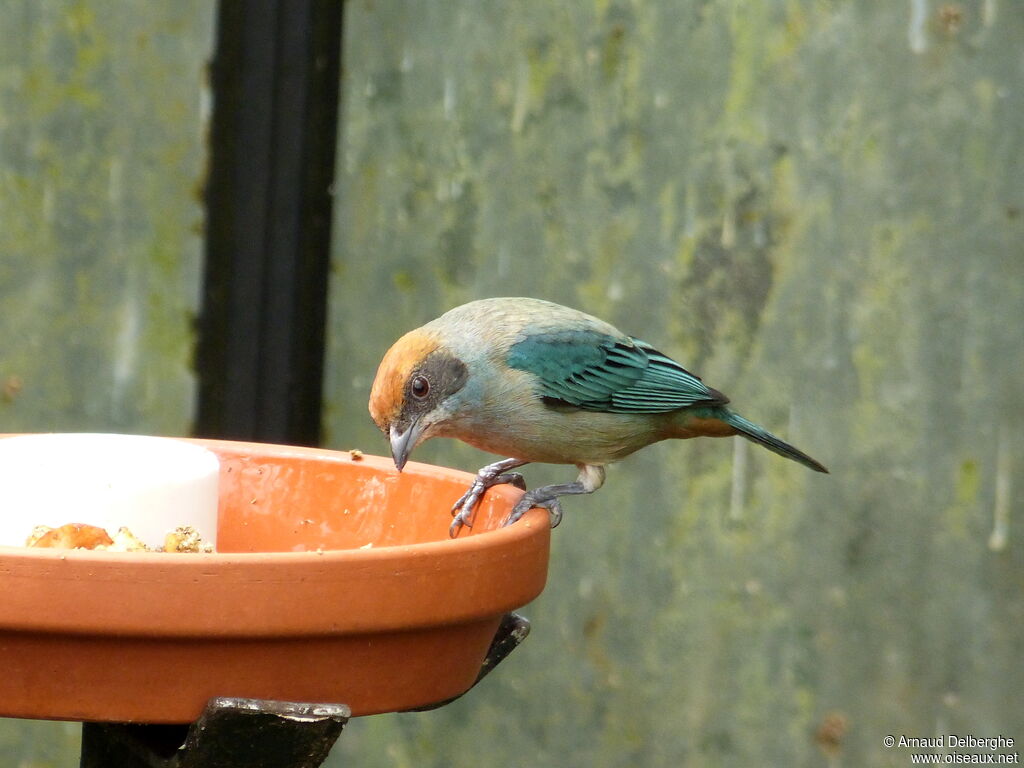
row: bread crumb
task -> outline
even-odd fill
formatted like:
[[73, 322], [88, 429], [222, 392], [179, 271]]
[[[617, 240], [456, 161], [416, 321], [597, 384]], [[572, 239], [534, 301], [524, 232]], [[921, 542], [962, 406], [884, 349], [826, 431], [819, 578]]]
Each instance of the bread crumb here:
[[106, 548], [110, 551], [133, 552], [142, 552], [149, 551], [149, 547], [139, 539], [126, 527], [123, 526], [112, 536], [113, 544]]
[[54, 529], [43, 525], [36, 526], [26, 541], [25, 546], [39, 548], [82, 549], [116, 552], [213, 552], [212, 544], [204, 541], [198, 532], [190, 526], [182, 526], [167, 534], [162, 548], [150, 548], [128, 528], [123, 526], [111, 537], [106, 530], [97, 526], [80, 523], [69, 523]]
[[83, 549], [107, 548], [114, 542], [103, 528], [81, 523], [69, 523], [56, 528], [49, 528], [45, 526], [36, 526], [26, 542], [26, 546], [40, 548]]
[[192, 526], [180, 526], [165, 536], [164, 552], [212, 552], [212, 545], [203, 541], [198, 532]]

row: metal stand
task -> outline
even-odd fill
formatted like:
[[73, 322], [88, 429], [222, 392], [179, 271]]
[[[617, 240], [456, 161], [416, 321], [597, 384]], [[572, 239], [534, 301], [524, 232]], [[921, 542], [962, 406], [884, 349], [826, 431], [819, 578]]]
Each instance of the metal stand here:
[[324, 761], [350, 715], [346, 705], [293, 703], [251, 699], [215, 698], [210, 701], [200, 719], [189, 726], [83, 723], [81, 768], [272, 768], [316, 768]]
[[[80, 768], [316, 768], [324, 762], [351, 714], [347, 705], [300, 703], [238, 698], [213, 698], [207, 705], [201, 717], [190, 725], [168, 725], [101, 723], [83, 723]], [[475, 682], [474, 687], [527, 637], [530, 626], [528, 619], [510, 612], [504, 616]], [[459, 696], [412, 711], [432, 710], [454, 701]]]

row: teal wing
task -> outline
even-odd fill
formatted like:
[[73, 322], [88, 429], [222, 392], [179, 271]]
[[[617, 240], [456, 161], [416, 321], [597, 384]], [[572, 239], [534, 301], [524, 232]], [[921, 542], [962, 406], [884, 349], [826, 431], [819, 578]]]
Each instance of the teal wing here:
[[532, 373], [538, 378], [542, 397], [553, 404], [573, 406], [585, 410], [620, 413], [660, 413], [695, 405], [721, 405], [729, 401], [722, 393], [708, 387], [696, 376], [646, 343], [633, 338], [612, 336], [593, 330], [574, 330], [532, 334], [511, 346], [507, 361], [510, 367]]

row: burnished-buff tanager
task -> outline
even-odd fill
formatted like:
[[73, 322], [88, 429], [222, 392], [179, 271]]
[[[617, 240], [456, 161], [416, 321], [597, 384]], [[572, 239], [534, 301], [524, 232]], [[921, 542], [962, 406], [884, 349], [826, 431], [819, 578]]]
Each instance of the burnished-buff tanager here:
[[818, 472], [828, 472], [821, 463], [727, 408], [728, 398], [655, 348], [588, 314], [550, 302], [529, 298], [492, 298], [464, 304], [400, 338], [384, 356], [373, 384], [369, 406], [374, 421], [389, 438], [395, 466], [401, 471], [414, 447], [432, 437], [454, 437], [485, 451], [509, 457], [482, 468], [470, 488], [453, 506], [452, 537], [467, 524], [486, 489], [498, 483], [512, 483], [525, 488], [521, 475], [509, 471], [531, 462], [577, 465], [580, 474], [575, 482], [542, 486], [526, 492], [514, 508], [505, 524], [515, 522], [533, 506], [548, 508], [553, 526], [561, 519], [560, 496], [593, 492], [603, 484], [606, 466], [652, 443], [671, 438], [741, 436]]

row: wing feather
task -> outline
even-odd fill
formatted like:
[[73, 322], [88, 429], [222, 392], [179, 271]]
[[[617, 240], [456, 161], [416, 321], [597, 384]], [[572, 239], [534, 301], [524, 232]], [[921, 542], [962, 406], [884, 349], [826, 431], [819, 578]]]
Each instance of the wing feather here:
[[538, 378], [541, 396], [563, 407], [567, 405], [586, 410], [616, 413], [661, 413], [695, 405], [719, 405], [728, 402], [728, 398], [703, 383], [701, 379], [646, 343], [630, 337], [616, 337], [595, 330], [576, 330], [529, 334], [511, 346], [507, 360], [509, 367], [530, 372]]

